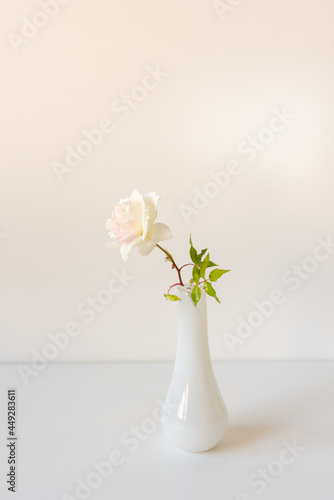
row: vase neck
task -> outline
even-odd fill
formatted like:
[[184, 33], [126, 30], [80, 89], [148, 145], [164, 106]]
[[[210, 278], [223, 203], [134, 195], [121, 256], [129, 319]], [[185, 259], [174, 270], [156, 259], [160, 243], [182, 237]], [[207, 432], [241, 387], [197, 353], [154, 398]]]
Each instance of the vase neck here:
[[207, 324], [207, 312], [206, 295], [204, 292], [196, 307], [193, 302], [190, 294], [185, 288], [180, 288], [179, 293], [180, 300], [178, 303], [178, 335], [177, 356], [176, 361], [185, 362], [187, 359], [189, 363], [196, 362], [201, 359], [206, 362], [210, 357], [208, 341]]

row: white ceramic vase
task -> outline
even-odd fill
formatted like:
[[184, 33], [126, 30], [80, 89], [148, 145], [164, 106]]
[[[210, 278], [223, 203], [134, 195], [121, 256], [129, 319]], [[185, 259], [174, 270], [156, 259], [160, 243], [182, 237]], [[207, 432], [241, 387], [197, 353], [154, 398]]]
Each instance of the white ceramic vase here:
[[166, 397], [166, 404], [171, 408], [166, 419], [162, 420], [162, 428], [169, 441], [182, 450], [189, 452], [202, 452], [211, 449], [220, 441], [227, 427], [227, 411], [216, 381], [211, 361], [208, 342], [206, 294], [204, 291], [196, 307], [192, 301], [189, 289], [179, 286], [179, 296], [181, 300], [178, 303], [179, 310], [178, 317], [178, 340], [176, 357], [171, 381]]

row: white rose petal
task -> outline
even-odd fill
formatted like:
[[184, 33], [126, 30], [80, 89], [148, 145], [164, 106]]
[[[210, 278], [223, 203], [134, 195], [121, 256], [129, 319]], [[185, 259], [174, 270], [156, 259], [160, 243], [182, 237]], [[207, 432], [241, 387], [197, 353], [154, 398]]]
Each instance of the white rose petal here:
[[121, 255], [125, 263], [128, 260], [131, 250], [141, 242], [141, 237], [140, 237], [127, 244], [124, 244], [119, 247]]
[[138, 248], [139, 253], [144, 256], [148, 255], [154, 248], [158, 242], [172, 238], [172, 234], [168, 226], [162, 223], [155, 223], [151, 228], [145, 240], [139, 243]]

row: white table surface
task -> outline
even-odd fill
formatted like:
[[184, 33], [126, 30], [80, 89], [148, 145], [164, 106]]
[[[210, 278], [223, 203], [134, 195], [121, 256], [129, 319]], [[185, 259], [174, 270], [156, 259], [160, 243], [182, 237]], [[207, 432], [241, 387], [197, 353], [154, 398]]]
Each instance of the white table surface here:
[[[86, 481], [87, 477], [95, 471], [93, 463], [105, 462], [113, 451], [119, 450], [123, 463], [115, 466], [110, 476], [102, 480], [100, 485], [85, 496], [94, 500], [163, 500], [167, 499], [222, 500], [334, 500], [334, 362], [318, 362], [222, 362], [214, 364], [216, 377], [229, 412], [229, 429], [221, 443], [210, 452], [191, 454], [180, 451], [167, 442], [158, 425], [156, 431], [148, 425], [159, 400], [163, 400], [170, 380], [172, 369], [172, 363], [51, 364], [25, 387], [18, 374], [16, 364], [0, 364], [0, 498], [20, 500], [54, 500], [84, 498], [75, 494], [76, 480]], [[17, 490], [15, 494], [7, 491], [5, 476], [8, 468], [6, 443], [7, 431], [7, 391], [9, 387], [17, 387]], [[147, 429], [129, 443], [122, 443], [121, 436], [126, 432], [131, 433], [133, 425]], [[256, 486], [247, 483], [250, 477], [257, 481], [260, 468], [277, 473], [275, 478], [271, 473]], [[299, 446], [294, 455], [282, 451], [287, 444]], [[280, 466], [276, 462], [282, 456], [291, 463]]]

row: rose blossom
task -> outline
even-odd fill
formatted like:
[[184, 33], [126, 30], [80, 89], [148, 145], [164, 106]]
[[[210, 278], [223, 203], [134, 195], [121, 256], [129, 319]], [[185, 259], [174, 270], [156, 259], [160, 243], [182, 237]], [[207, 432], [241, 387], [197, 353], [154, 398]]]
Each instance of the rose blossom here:
[[134, 189], [129, 198], [121, 199], [114, 209], [111, 218], [107, 220], [106, 225], [110, 239], [109, 243], [107, 244], [109, 248], [119, 248], [124, 261], [127, 261], [132, 248], [137, 246], [140, 254], [145, 256], [149, 254], [159, 241], [170, 239], [172, 235], [168, 226], [162, 223], [154, 223], [157, 216], [157, 204], [160, 197], [157, 193], [153, 192], [142, 195]]

